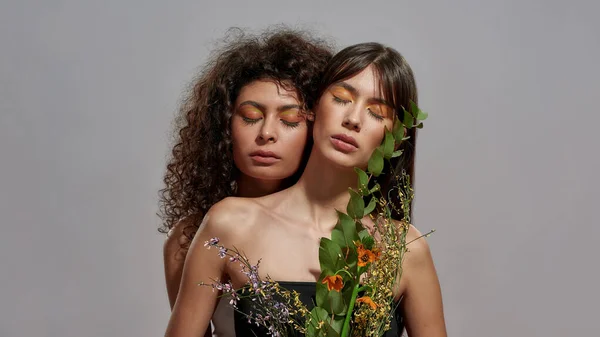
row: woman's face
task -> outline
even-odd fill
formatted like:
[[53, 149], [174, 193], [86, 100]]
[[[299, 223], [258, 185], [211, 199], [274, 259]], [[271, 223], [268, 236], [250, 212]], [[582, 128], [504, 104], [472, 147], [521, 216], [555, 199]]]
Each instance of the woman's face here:
[[392, 129], [394, 117], [394, 109], [382, 96], [379, 85], [379, 81], [371, 65], [353, 77], [329, 86], [320, 98], [316, 110], [315, 122], [313, 131], [314, 147], [330, 160], [343, 167], [351, 168], [356, 167], [365, 168], [372, 153], [382, 142], [385, 128]]
[[289, 178], [298, 170], [307, 140], [308, 132], [305, 116], [301, 109], [301, 103], [296, 92], [288, 90], [269, 80], [257, 80], [246, 85], [241, 89], [235, 102], [231, 124], [233, 144], [233, 158], [236, 165], [243, 174], [258, 179], [272, 180]]

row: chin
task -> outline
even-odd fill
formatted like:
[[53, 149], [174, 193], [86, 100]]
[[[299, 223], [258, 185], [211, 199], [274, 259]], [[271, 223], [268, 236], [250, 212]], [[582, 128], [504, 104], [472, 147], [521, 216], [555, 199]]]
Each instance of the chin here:
[[333, 148], [327, 148], [324, 152], [324, 157], [330, 161], [336, 166], [342, 168], [352, 169], [355, 167], [367, 166], [357, 162], [358, 153], [347, 154], [339, 151]]
[[287, 170], [282, 170], [281, 168], [269, 167], [253, 167], [245, 170], [239, 170], [245, 175], [255, 179], [262, 180], [283, 180], [293, 175], [296, 172], [290, 172]]

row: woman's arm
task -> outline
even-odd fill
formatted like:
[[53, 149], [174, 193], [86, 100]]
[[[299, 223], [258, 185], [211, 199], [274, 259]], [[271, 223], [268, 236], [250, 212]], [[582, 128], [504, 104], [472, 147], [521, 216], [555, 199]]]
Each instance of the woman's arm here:
[[418, 238], [422, 234], [412, 226], [407, 236], [407, 242], [417, 239], [407, 246], [409, 251], [406, 254], [403, 266], [403, 272], [402, 277], [406, 279], [406, 285], [403, 294], [402, 304], [404, 313], [406, 320], [406, 328], [409, 337], [447, 337], [445, 323], [440, 285], [427, 241], [423, 238]]
[[[163, 247], [164, 267], [167, 292], [171, 311], [175, 304], [179, 290], [185, 260], [191, 241], [186, 234], [187, 229], [194, 223], [192, 222], [201, 220], [199, 217], [191, 216], [177, 223], [168, 234]], [[204, 335], [206, 337], [212, 337], [211, 327], [209, 327]]]
[[214, 280], [223, 278], [226, 260], [219, 257], [216, 249], [207, 249], [203, 243], [216, 236], [223, 240], [224, 238], [222, 227], [218, 222], [218, 217], [212, 215], [216, 212], [209, 211], [203, 221], [191, 244], [187, 254], [181, 275], [181, 281], [178, 294], [174, 294], [176, 298], [165, 337], [201, 336], [207, 331], [217, 300], [218, 293], [209, 286], [199, 286], [199, 282], [205, 282], [209, 284]]
[[178, 294], [181, 281], [184, 264], [191, 241], [184, 233], [184, 231], [191, 223], [188, 217], [175, 225], [169, 232], [163, 246], [164, 267], [167, 292], [171, 309], [173, 309]]

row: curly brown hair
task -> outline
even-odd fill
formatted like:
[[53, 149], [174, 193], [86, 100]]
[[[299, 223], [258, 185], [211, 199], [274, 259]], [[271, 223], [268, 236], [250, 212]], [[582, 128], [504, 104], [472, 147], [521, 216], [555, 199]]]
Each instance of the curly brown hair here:
[[[163, 180], [166, 187], [160, 191], [160, 206], [158, 214], [163, 223], [159, 229], [160, 233], [167, 233], [177, 222], [189, 216], [203, 216], [212, 205], [225, 198], [236, 194], [237, 188], [236, 179], [238, 172], [233, 160], [230, 122], [234, 103], [241, 88], [253, 81], [263, 79], [272, 80], [287, 89], [294, 89], [305, 108], [310, 110], [317, 99], [318, 85], [326, 65], [332, 56], [332, 49], [326, 41], [314, 38], [306, 32], [284, 28], [277, 28], [258, 35], [247, 35], [240, 29], [231, 29], [226, 39], [226, 45], [215, 51], [189, 90], [175, 120], [175, 129], [178, 130]], [[193, 220], [192, 229], [197, 228], [197, 222]], [[186, 236], [193, 236], [194, 231]]]

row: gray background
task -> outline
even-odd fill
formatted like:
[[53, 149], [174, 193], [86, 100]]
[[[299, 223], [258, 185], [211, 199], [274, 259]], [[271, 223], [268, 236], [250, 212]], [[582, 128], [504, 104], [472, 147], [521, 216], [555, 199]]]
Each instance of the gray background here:
[[182, 92], [211, 48], [229, 26], [257, 29], [281, 22], [311, 28], [337, 41], [339, 46], [373, 40], [387, 43], [401, 51], [412, 65], [418, 79], [421, 106], [431, 116], [420, 136], [418, 148], [416, 224], [421, 230], [437, 229], [430, 242], [442, 284], [448, 329], [451, 336], [598, 336], [599, 273], [597, 260], [599, 160], [595, 132], [600, 126], [595, 94], [599, 93], [600, 24], [595, 20], [600, 6], [590, 1], [457, 0], [453, 1], [366, 1], [354, 4], [330, 1], [210, 1], [2, 1], [0, 8], [0, 224], [0, 336], [162, 336], [169, 316], [162, 266], [162, 236], [156, 230], [160, 223], [155, 215], [171, 120]]

